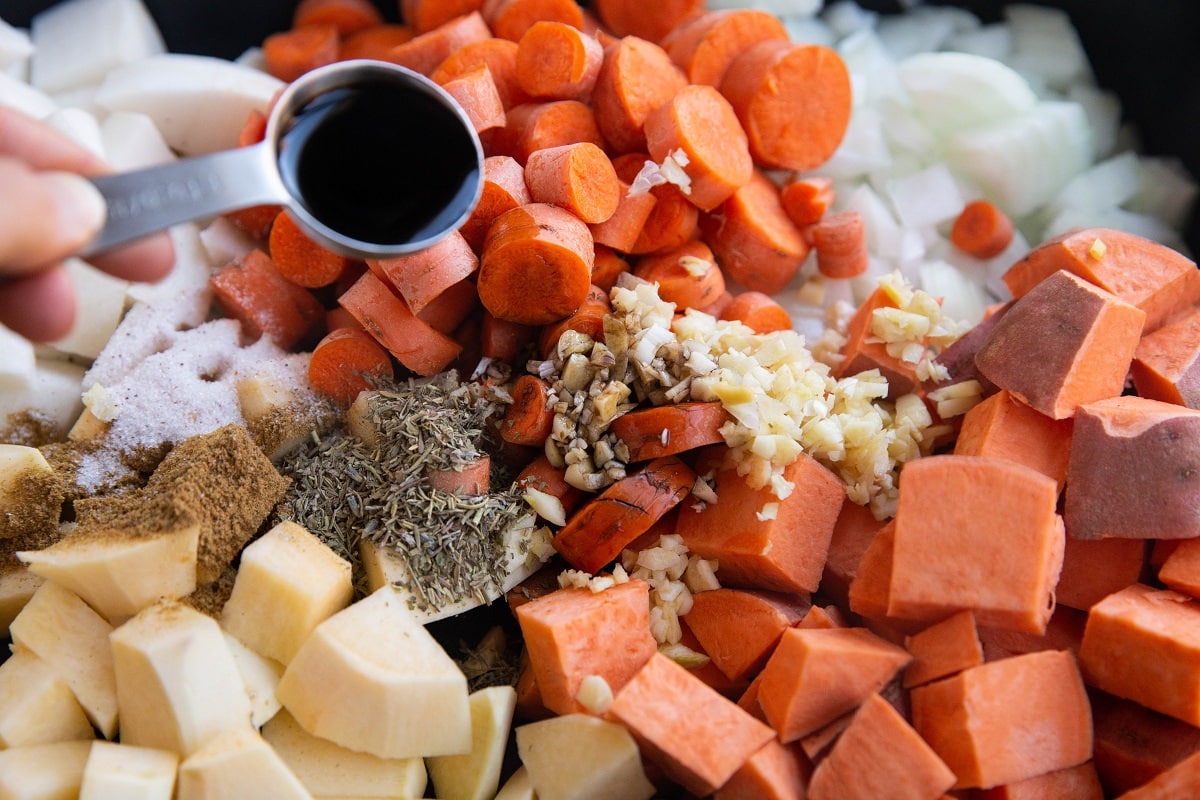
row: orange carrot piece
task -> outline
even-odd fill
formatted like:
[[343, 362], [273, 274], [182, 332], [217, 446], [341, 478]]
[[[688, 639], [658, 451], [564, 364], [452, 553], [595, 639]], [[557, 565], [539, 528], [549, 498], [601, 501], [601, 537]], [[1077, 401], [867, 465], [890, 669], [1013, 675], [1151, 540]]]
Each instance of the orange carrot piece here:
[[575, 311], [560, 321], [543, 326], [537, 336], [539, 350], [544, 357], [549, 357], [554, 351], [561, 336], [568, 331], [574, 331], [586, 334], [595, 341], [604, 341], [604, 317], [612, 311], [608, 294], [593, 284], [589, 290], [584, 300]]
[[758, 333], [766, 333], [792, 329], [792, 320], [786, 310], [771, 296], [761, 292], [747, 291], [733, 296], [732, 300], [720, 311], [719, 318], [723, 320], [737, 320]]
[[936, 797], [950, 789], [955, 783], [955, 774], [898, 712], [877, 693], [867, 697], [854, 713], [844, 731], [837, 738], [827, 756], [818, 763], [813, 773], [807, 796], [811, 800], [837, 800], [856, 797], [884, 797], [913, 800]]
[[723, 443], [722, 428], [732, 419], [721, 403], [716, 401], [687, 401], [632, 410], [610, 422], [609, 431], [628, 447], [630, 463], [683, 453], [703, 446]]
[[629, 194], [629, 184], [619, 181], [619, 201], [616, 209], [608, 219], [601, 223], [590, 225], [595, 243], [628, 253], [634, 248], [645, 226], [657, 203], [657, 196], [647, 193]]
[[[784, 479], [794, 485], [794, 492], [779, 500], [769, 487], [752, 488], [735, 466], [718, 464], [724, 447], [718, 447], [705, 454], [698, 463], [698, 471], [703, 474], [715, 469], [715, 491], [719, 501], [700, 508], [693, 504], [681, 505], [676, 531], [692, 551], [706, 558], [719, 560], [722, 585], [788, 592], [813, 592], [818, 587], [834, 526], [846, 496], [841, 480], [806, 453], [782, 470]], [[757, 516], [773, 503], [774, 516], [761, 519]]]
[[338, 306], [325, 310], [325, 326], [326, 330], [331, 332], [340, 328], [362, 328], [358, 321], [344, 309]]
[[686, 622], [704, 651], [720, 671], [732, 680], [746, 680], [762, 669], [785, 630], [800, 622], [810, 605], [806, 597], [798, 595], [723, 588], [693, 594], [693, 606], [686, 616]]
[[543, 325], [560, 320], [574, 312], [585, 299], [591, 286], [590, 278], [594, 257], [594, 244], [586, 224], [568, 211], [546, 204], [532, 203], [502, 213], [493, 223], [484, 243], [478, 275], [479, 296], [485, 308], [498, 318], [531, 325]]
[[670, 155], [681, 150], [688, 163], [682, 168], [692, 181], [687, 198], [702, 211], [711, 211], [752, 180], [754, 165], [748, 148], [746, 134], [727, 100], [713, 86], [689, 85], [680, 90], [669, 100], [649, 113], [645, 119], [644, 128], [647, 148], [654, 160], [660, 163]]
[[1000, 255], [1011, 244], [1014, 234], [1014, 226], [1012, 220], [1001, 210], [987, 200], [977, 199], [967, 203], [956, 217], [952, 225], [949, 238], [952, 244], [960, 250], [976, 258], [989, 259]]
[[[1186, 539], [1178, 542], [1178, 546], [1167, 556], [1158, 570], [1158, 579], [1169, 588], [1192, 597], [1200, 597], [1200, 540]], [[1120, 539], [1113, 539], [1114, 542], [1125, 541]]]
[[550, 386], [546, 381], [531, 374], [522, 374], [514, 381], [510, 391], [512, 400], [499, 424], [499, 431], [502, 438], [510, 443], [537, 446], [543, 445], [551, 432], [555, 415], [550, 398]]
[[576, 568], [594, 574], [617, 557], [623, 549], [681, 502], [691, 490], [695, 480], [695, 473], [674, 455], [649, 462], [641, 469], [612, 484], [580, 508], [559, 531], [553, 541], [554, 547], [565, 560]]
[[1075, 766], [1053, 771], [1010, 784], [999, 786], [979, 792], [979, 800], [1048, 800], [1052, 798], [1069, 798], [1073, 800], [1104, 800], [1105, 795], [1095, 765], [1091, 760]]
[[835, 522], [819, 587], [822, 593], [844, 608], [849, 608], [849, 589], [863, 557], [877, 533], [884, 524], [865, 506], [845, 501]]
[[353, 402], [359, 393], [372, 387], [380, 379], [390, 379], [394, 376], [390, 355], [365, 330], [355, 327], [343, 327], [330, 332], [317, 344], [312, 353], [308, 368], [308, 380], [315, 390], [346, 406]]
[[483, 5], [483, 0], [400, 0], [399, 5], [401, 18], [418, 33], [423, 33], [434, 29], [458, 17], [480, 11]]
[[271, 226], [268, 244], [268, 253], [283, 276], [299, 286], [310, 288], [324, 287], [336, 282], [348, 266], [350, 259], [325, 247], [314, 240], [301, 228], [288, 211], [281, 211]]
[[[634, 676], [617, 692], [608, 714], [609, 718], [624, 725], [632, 734], [647, 758], [659, 766], [670, 778], [697, 796], [709, 795], [722, 786], [761, 748], [774, 738], [770, 729], [666, 656], [656, 652]], [[679, 714], [679, 708], [688, 708], [688, 714]]]
[[333, 25], [341, 38], [380, 24], [383, 20], [380, 10], [369, 0], [300, 0], [293, 13], [292, 27], [297, 28], [314, 25]]
[[[699, 211], [674, 184], [662, 184], [649, 189], [657, 202], [651, 211], [637, 239], [627, 252], [634, 254], [647, 254], [670, 249], [679, 246], [692, 239], [698, 232]], [[614, 165], [621, 180], [630, 185], [636, 178], [649, 156], [643, 153], [626, 153], [614, 158]]]
[[983, 651], [972, 611], [961, 611], [908, 637], [905, 642], [905, 647], [914, 658], [905, 670], [902, 684], [904, 688], [910, 688], [943, 678], [983, 663]]
[[[736, 700], [747, 688], [749, 681], [744, 679], [731, 679], [721, 672], [710, 659], [700, 667], [689, 667], [689, 672], [723, 696]], [[697, 653], [706, 656], [708, 655], [687, 624], [686, 618], [680, 618], [681, 639], [679, 643]], [[634, 542], [630, 549], [636, 549], [638, 542]], [[647, 535], [655, 532], [653, 527]]]
[[1070, 232], [1039, 245], [1006, 272], [1003, 279], [1015, 298], [1021, 298], [1043, 280], [1059, 270], [1066, 270], [1140, 308], [1146, 313], [1145, 333], [1153, 332], [1177, 315], [1200, 302], [1200, 272], [1193, 261], [1168, 247], [1143, 237], [1108, 228], [1089, 228]]
[[883, 287], [877, 287], [858, 308], [847, 324], [845, 344], [842, 349], [843, 360], [834, 370], [835, 377], [842, 378], [877, 368], [886, 379], [889, 387], [889, 397], [894, 399], [912, 391], [917, 383], [915, 366], [889, 354], [883, 342], [872, 341], [871, 324], [875, 310], [896, 306], [895, 302]]
[[255, 249], [216, 271], [208, 281], [217, 302], [225, 315], [240, 321], [245, 337], [255, 340], [264, 335], [282, 349], [289, 350], [301, 345], [315, 335], [324, 318], [324, 309], [312, 293], [286, 279], [264, 251]]
[[382, 271], [391, 285], [400, 295], [414, 314], [419, 314], [431, 301], [448, 288], [474, 274], [478, 268], [478, 258], [463, 236], [456, 231], [429, 247], [417, 252], [385, 259], [367, 259], [368, 266]]
[[[574, 713], [583, 709], [576, 699], [582, 681], [590, 675], [601, 675], [615, 693], [619, 693], [656, 654], [656, 644], [649, 630], [649, 587], [643, 580], [633, 579], [596, 593], [584, 588], [560, 589], [521, 605], [515, 610], [544, 706], [557, 714]], [[606, 644], [602, 647], [593, 646], [601, 636]]]
[[911, 694], [913, 725], [957, 776], [955, 788], [988, 787], [1011, 783], [1085, 762], [1092, 756], [1093, 730], [1087, 694], [1073, 654], [1062, 651], [1043, 651], [994, 661], [962, 671], [955, 676], [914, 689]]
[[1130, 368], [1137, 395], [1200, 410], [1200, 309], [1195, 309], [1177, 320], [1141, 337]]
[[758, 702], [782, 742], [793, 742], [846, 714], [892, 679], [912, 658], [907, 652], [862, 628], [808, 629], [790, 628], [785, 631], [762, 671], [758, 692]]
[[582, 30], [584, 22], [582, 8], [573, 0], [485, 0], [482, 11], [487, 23], [496, 36], [518, 42], [531, 26], [540, 21], [560, 22]]
[[[283, 207], [277, 204], [267, 204], [248, 207], [228, 212], [224, 215], [229, 221], [258, 241], [265, 242], [269, 234], [270, 228]], [[264, 140], [267, 121], [266, 115], [258, 109], [252, 109], [239, 133], [237, 143], [240, 148], [258, 143]]]
[[565, 512], [569, 515], [582, 503], [587, 496], [583, 491], [566, 483], [562, 469], [553, 465], [543, 453], [524, 467], [518, 475], [515, 483], [522, 488], [531, 488], [556, 497], [562, 504]]
[[339, 297], [339, 303], [357, 319], [361, 325], [403, 365], [418, 375], [431, 376], [443, 370], [456, 359], [463, 347], [453, 339], [439, 332], [415, 316], [401, 298], [371, 272], [367, 270], [353, 286]]
[[654, 109], [666, 102], [687, 85], [686, 76], [671, 61], [665, 50], [653, 43], [637, 37], [626, 36], [607, 48], [592, 92], [591, 101], [600, 131], [613, 152], [621, 153], [646, 150], [645, 120]]
[[477, 290], [473, 281], [468, 278], [451, 285], [430, 300], [415, 316], [439, 332], [449, 335], [455, 334], [477, 309], [479, 305]]
[[310, 70], [338, 61], [340, 49], [340, 41], [337, 28], [332, 25], [323, 24], [290, 29], [271, 34], [264, 39], [262, 48], [265, 70], [271, 75], [285, 82], [291, 82]]
[[533, 340], [536, 331], [533, 327], [499, 319], [484, 309], [481, 319], [482, 356], [507, 362], [513, 361], [525, 346]]
[[760, 171], [754, 168], [746, 182], [712, 212], [701, 216], [700, 231], [713, 250], [727, 278], [747, 289], [771, 295], [779, 293], [796, 275], [811, 249], [808, 242], [783, 211], [777, 186]]
[[715, 317], [719, 318], [721, 314], [733, 299], [733, 295], [728, 289], [723, 292], [710, 304], [699, 309], [698, 310]]
[[[1043, 633], [1053, 607], [1053, 590], [1061, 567], [1065, 540], [1062, 518], [1056, 513], [1058, 491], [1054, 480], [1026, 466], [1003, 460], [971, 456], [935, 455], [907, 463], [897, 506], [888, 611], [890, 616], [933, 623], [959, 610], [973, 609], [978, 624], [1034, 633]], [[1006, 576], [1002, 581], [988, 576]]]
[[591, 142], [580, 142], [541, 149], [530, 153], [525, 163], [525, 179], [533, 202], [551, 204], [566, 209], [585, 222], [591, 224], [604, 222], [612, 216], [621, 201], [621, 186], [610, 159], [601, 148]]
[[602, 23], [617, 36], [636, 36], [652, 42], [659, 42], [678, 26], [703, 13], [705, 8], [704, 0], [660, 0], [654, 3], [639, 2], [635, 0], [597, 0], [593, 4], [594, 10]]
[[1135, 396], [1123, 396], [1081, 406], [1076, 414], [1064, 502], [1064, 519], [1072, 536], [1086, 540], [1111, 537], [1147, 539], [1186, 539], [1200, 536], [1200, 518], [1197, 514], [1198, 483], [1197, 463], [1200, 458], [1200, 411]]
[[797, 227], [804, 228], [818, 222], [832, 206], [835, 198], [835, 193], [832, 179], [824, 176], [814, 176], [802, 177], [794, 175], [787, 179], [781, 189], [780, 198], [785, 212]]
[[534, 151], [586, 142], [602, 148], [603, 142], [592, 108], [582, 102], [573, 100], [556, 100], [523, 104], [509, 108], [505, 128], [494, 132], [490, 155], [509, 155], [523, 165]]
[[[593, 285], [605, 293], [609, 293], [617, 281], [620, 275], [630, 271], [630, 264], [623, 256], [612, 248], [601, 243], [596, 243], [592, 279]], [[595, 241], [595, 232], [593, 236]]]
[[430, 77], [436, 82], [441, 83], [484, 64], [489, 68], [506, 111], [516, 106], [533, 100], [521, 88], [516, 77], [516, 54], [518, 46], [516, 42], [493, 36], [482, 40], [471, 42], [454, 51], [439, 64]]
[[659, 285], [659, 296], [664, 300], [675, 304], [677, 314], [689, 308], [703, 309], [715, 302], [726, 290], [724, 276], [710, 247], [701, 240], [695, 239], [660, 253], [643, 256], [635, 264], [633, 271], [636, 276]]
[[795, 627], [804, 628], [827, 629], [842, 627], [848, 627], [848, 623], [845, 617], [835, 604], [825, 606], [813, 605], [800, 622], [796, 623]]
[[1093, 762], [1108, 797], [1115, 797], [1144, 784], [1163, 772], [1200, 751], [1200, 729], [1127, 700], [1093, 689], [1090, 693], [1094, 730], [1094, 751]]
[[1061, 419], [1071, 416], [1079, 405], [1121, 395], [1146, 316], [1140, 309], [1069, 272], [1059, 270], [1023, 296], [1002, 316], [976, 354], [976, 365], [994, 383], [1050, 417]]
[[478, 496], [489, 492], [490, 484], [491, 461], [488, 454], [484, 454], [461, 469], [448, 468], [442, 469], [426, 469], [425, 476], [431, 488], [442, 492], [464, 496]]
[[980, 627], [978, 631], [984, 654], [985, 662], [1016, 655], [1049, 650], [1067, 650], [1076, 653], [1081, 642], [1087, 613], [1061, 605], [1057, 605], [1043, 634], [1034, 634], [996, 628]]
[[542, 20], [534, 23], [519, 39], [516, 64], [518, 82], [529, 95], [536, 98], [586, 100], [590, 95], [597, 79], [604, 55], [602, 46], [596, 38], [567, 23]]
[[463, 108], [475, 131], [481, 134], [487, 131], [502, 128], [506, 125], [506, 115], [503, 102], [489, 68], [485, 65], [480, 65], [440, 84], [445, 91]]
[[852, 101], [849, 71], [837, 51], [822, 45], [793, 43], [789, 40], [771, 39], [750, 46], [732, 61], [718, 87], [734, 109], [749, 138], [749, 146], [756, 163], [765, 168], [803, 171], [817, 168], [830, 158], [842, 141], [849, 123]]
[[812, 767], [800, 749], [793, 745], [785, 745], [773, 739], [747, 760], [745, 764], [713, 795], [714, 800], [803, 800], [806, 796], [804, 789], [811, 775]]
[[813, 248], [816, 253], [818, 271], [825, 277], [838, 279], [851, 278], [865, 273], [869, 265], [869, 255], [863, 218], [858, 211], [842, 211], [826, 214], [809, 229]]
[[512, 156], [486, 156], [483, 167], [483, 182], [480, 199], [459, 231], [476, 252], [480, 251], [488, 229], [497, 216], [506, 211], [532, 202], [525, 181], [523, 168]]
[[464, 46], [490, 38], [491, 32], [480, 13], [476, 11], [452, 19], [435, 28], [415, 36], [410, 40], [393, 48], [386, 56], [386, 60], [413, 70], [430, 77], [445, 59]]
[[728, 66], [737, 56], [758, 42], [774, 39], [787, 40], [789, 36], [785, 27], [778, 17], [765, 11], [746, 8], [738, 8], [704, 12], [677, 26], [661, 43], [666, 48], [672, 59], [685, 73], [691, 83], [719, 86]]
[[1141, 579], [1146, 561], [1146, 541], [1141, 539], [1114, 538], [1097, 540], [1086, 540], [1067, 536], [1062, 569], [1056, 588], [1055, 595], [1058, 604], [1085, 611], [1105, 597]]
[[916, 632], [921, 628], [921, 623], [892, 616], [888, 614], [894, 565], [895, 523], [894, 518], [879, 529], [860, 559], [848, 591], [848, 608], [861, 617], [865, 625], [873, 632], [891, 641], [902, 642], [905, 636]]
[[365, 59], [385, 60], [392, 49], [411, 40], [416, 34], [408, 25], [384, 23], [352, 33], [341, 40], [339, 52], [339, 60]]
[[1019, 400], [1009, 392], [1000, 390], [971, 408], [963, 417], [953, 452], [957, 455], [968, 455], [1001, 458], [1024, 464], [1054, 479], [1061, 491], [1066, 479], [1071, 435], [1073, 427], [1071, 419], [1055, 420], [1037, 411]]

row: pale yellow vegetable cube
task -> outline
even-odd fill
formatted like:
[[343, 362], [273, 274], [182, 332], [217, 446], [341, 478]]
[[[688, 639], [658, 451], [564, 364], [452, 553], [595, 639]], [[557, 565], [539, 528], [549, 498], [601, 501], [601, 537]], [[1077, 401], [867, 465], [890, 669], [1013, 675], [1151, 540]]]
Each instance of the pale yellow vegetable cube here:
[[282, 711], [263, 727], [262, 735], [314, 796], [325, 797], [340, 795], [358, 797], [388, 798], [392, 800], [415, 800], [424, 796], [427, 783], [426, 765], [421, 758], [389, 759], [347, 749], [327, 740], [312, 735], [303, 729], [287, 711]]
[[527, 770], [538, 800], [648, 800], [656, 791], [645, 775], [638, 747], [631, 734], [623, 726], [584, 714], [567, 714], [516, 727], [516, 737], [520, 759]]
[[276, 714], [282, 707], [274, 691], [284, 671], [284, 665], [256, 653], [247, 647], [231, 634], [224, 632], [225, 639], [242, 679], [252, 709], [251, 724], [259, 729]]
[[211, 739], [203, 746], [183, 760], [178, 771], [177, 800], [228, 800], [232, 798], [267, 798], [271, 800], [309, 800], [312, 796], [259, 733], [248, 725], [241, 729], [227, 731]]
[[493, 800], [535, 800], [536, 795], [527, 768], [522, 765], [508, 779]]
[[254, 652], [287, 665], [318, 624], [348, 605], [353, 597], [351, 565], [299, 524], [284, 521], [244, 548], [232, 593], [222, 610], [221, 625]]
[[73, 800], [80, 791], [83, 774], [93, 741], [71, 741], [49, 744], [0, 749], [0, 796], [6, 800]]
[[461, 670], [416, 618], [400, 595], [390, 587], [384, 587], [326, 620], [317, 627], [288, 666], [276, 690], [280, 700], [306, 731], [349, 748], [390, 759], [466, 753], [471, 747], [471, 733], [467, 681]]
[[0, 749], [75, 740], [90, 740], [96, 738], [92, 726], [69, 687], [48, 664], [33, 653], [17, 648], [0, 667]]
[[5, 513], [0, 513], [0, 540], [25, 534], [48, 525], [53, 526], [58, 520], [62, 498], [50, 496], [47, 488], [54, 479], [54, 471], [38, 449], [20, 445], [0, 444], [0, 509]]
[[430, 777], [440, 800], [490, 800], [497, 792], [516, 704], [516, 693], [514, 687], [505, 685], [483, 688], [472, 693], [469, 698], [471, 719], [472, 743], [470, 753], [459, 755], [431, 757], [427, 761]]
[[172, 800], [179, 758], [176, 754], [168, 751], [102, 741], [96, 741], [92, 748], [84, 769], [79, 800]]
[[41, 584], [45, 582], [45, 578], [31, 572], [23, 564], [17, 564], [12, 569], [0, 570], [0, 635], [7, 635], [12, 622], [28, 602]]

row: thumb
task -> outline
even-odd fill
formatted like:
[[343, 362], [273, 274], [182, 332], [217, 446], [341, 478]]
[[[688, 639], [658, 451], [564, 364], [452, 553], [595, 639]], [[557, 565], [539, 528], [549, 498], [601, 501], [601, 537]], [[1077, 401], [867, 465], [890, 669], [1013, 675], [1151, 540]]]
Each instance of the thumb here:
[[94, 236], [103, 225], [106, 212], [104, 199], [93, 185], [81, 176], [66, 172], [37, 172], [16, 159], [0, 159], [0, 206], [6, 210], [0, 217], [0, 275], [17, 276], [24, 275], [69, 256]]

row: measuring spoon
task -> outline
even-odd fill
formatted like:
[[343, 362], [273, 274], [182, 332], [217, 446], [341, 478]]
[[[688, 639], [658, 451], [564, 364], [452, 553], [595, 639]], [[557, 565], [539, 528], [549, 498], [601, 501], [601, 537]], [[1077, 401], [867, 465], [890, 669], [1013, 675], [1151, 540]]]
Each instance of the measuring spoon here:
[[277, 204], [286, 209], [309, 235], [324, 246], [353, 258], [382, 258], [423, 250], [458, 228], [469, 216], [481, 194], [483, 153], [480, 141], [466, 113], [443, 89], [419, 73], [385, 62], [355, 59], [312, 70], [286, 87], [270, 111], [264, 140], [259, 144], [185, 159], [136, 171], [91, 178], [108, 203], [107, 223], [80, 255], [89, 256], [178, 224], [256, 205]]

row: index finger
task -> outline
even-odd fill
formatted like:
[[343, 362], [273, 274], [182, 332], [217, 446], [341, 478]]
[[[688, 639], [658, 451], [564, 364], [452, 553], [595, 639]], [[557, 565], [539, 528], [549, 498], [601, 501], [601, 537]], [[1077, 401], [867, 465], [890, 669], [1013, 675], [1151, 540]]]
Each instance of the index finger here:
[[65, 134], [34, 118], [12, 108], [0, 106], [0, 156], [6, 155], [20, 159], [36, 170], [57, 170], [74, 172], [84, 175], [95, 175], [109, 171], [108, 165], [100, 158], [75, 142]]

